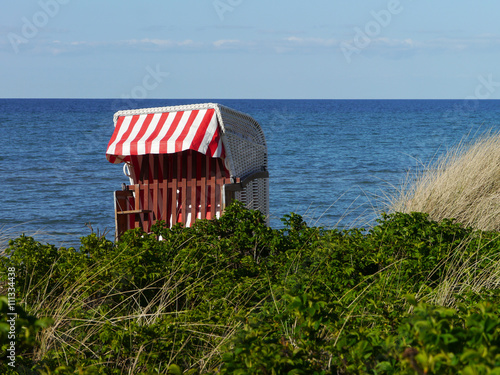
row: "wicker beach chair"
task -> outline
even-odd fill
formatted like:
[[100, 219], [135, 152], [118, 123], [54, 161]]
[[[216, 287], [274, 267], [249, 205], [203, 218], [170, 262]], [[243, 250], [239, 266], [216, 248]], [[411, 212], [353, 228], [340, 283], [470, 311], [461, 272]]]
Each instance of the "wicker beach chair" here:
[[202, 104], [119, 111], [114, 116], [115, 129], [107, 147], [106, 156], [111, 163], [125, 163], [124, 170], [130, 184], [122, 184], [122, 190], [114, 192], [116, 239], [127, 229], [139, 227], [148, 232], [154, 223], [162, 219], [170, 228], [178, 222], [188, 227], [197, 219], [219, 218], [224, 209], [234, 199], [242, 201], [248, 208], [259, 210], [268, 218], [269, 212], [269, 194], [267, 164], [267, 148], [264, 135], [258, 123], [251, 116], [217, 104]]

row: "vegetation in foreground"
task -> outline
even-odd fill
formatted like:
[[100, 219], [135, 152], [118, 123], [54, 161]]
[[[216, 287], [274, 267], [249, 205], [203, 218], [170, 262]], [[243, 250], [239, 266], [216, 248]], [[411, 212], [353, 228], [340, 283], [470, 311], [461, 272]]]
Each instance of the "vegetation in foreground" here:
[[284, 217], [284, 230], [267, 228], [261, 213], [247, 210], [236, 202], [219, 220], [197, 222], [190, 228], [156, 226], [150, 235], [137, 230], [130, 231], [116, 244], [94, 234], [82, 238], [80, 249], [56, 247], [39, 243], [26, 236], [11, 241], [0, 264], [3, 294], [9, 286], [8, 271], [15, 269], [16, 309], [16, 369], [12, 370], [6, 359], [9, 348], [6, 298], [0, 298], [1, 373], [42, 374], [412, 374], [500, 374], [500, 261], [500, 238], [497, 232], [484, 232], [465, 228], [451, 220], [432, 221], [422, 213], [385, 215], [371, 230], [354, 229], [346, 231], [308, 227], [297, 214]]

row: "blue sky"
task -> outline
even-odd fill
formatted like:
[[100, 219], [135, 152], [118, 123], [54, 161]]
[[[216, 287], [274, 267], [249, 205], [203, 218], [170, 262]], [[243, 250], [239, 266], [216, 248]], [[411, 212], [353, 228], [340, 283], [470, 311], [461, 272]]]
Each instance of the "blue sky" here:
[[0, 16], [0, 97], [95, 98], [202, 98], [393, 99], [461, 99], [472, 97], [483, 99], [500, 99], [500, 0], [469, 1], [465, 0], [404, 0], [366, 1], [328, 0], [299, 1], [229, 0], [156, 0], [129, 1], [107, 0], [3, 0]]

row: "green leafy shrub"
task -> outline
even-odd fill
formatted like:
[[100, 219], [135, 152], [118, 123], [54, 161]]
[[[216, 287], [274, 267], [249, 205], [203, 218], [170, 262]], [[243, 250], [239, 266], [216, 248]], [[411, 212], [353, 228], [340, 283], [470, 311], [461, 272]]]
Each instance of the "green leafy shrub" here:
[[[425, 321], [432, 325], [438, 313], [429, 302], [460, 307], [452, 318], [454, 331], [450, 332], [444, 323], [434, 329], [465, 339], [469, 313], [475, 311], [476, 321], [489, 326], [498, 287], [500, 243], [497, 233], [476, 231], [461, 227], [452, 220], [432, 222], [425, 213], [383, 215], [377, 225], [369, 230], [358, 229], [344, 230], [309, 227], [298, 214], [283, 217], [284, 229], [267, 228], [265, 218], [257, 211], [247, 210], [237, 201], [217, 220], [198, 220], [189, 229], [178, 226], [166, 229], [160, 222], [147, 234], [138, 229], [127, 231], [116, 244], [94, 234], [82, 238], [80, 248], [56, 248], [23, 236], [11, 241], [5, 257], [0, 258], [0, 284], [6, 282], [6, 269], [16, 268], [18, 305], [30, 316], [49, 316], [54, 320], [50, 330], [37, 330], [36, 356], [28, 357], [35, 373], [58, 374], [150, 374], [154, 373], [189, 374], [282, 374], [394, 374], [424, 371], [463, 371], [472, 364], [464, 355], [469, 349], [480, 350], [478, 345], [445, 348], [462, 359], [431, 366], [421, 358], [444, 358], [437, 353], [444, 348], [431, 346], [432, 338], [418, 331]], [[489, 348], [483, 355], [484, 374], [496, 363], [496, 349]], [[490, 312], [478, 315], [475, 305], [487, 297], [493, 302]], [[416, 295], [418, 300], [429, 303], [417, 307], [408, 302], [407, 294]], [[480, 345], [497, 346], [495, 335]]]
[[233, 338], [227, 348], [227, 352], [223, 356], [223, 365], [219, 374], [305, 374], [318, 375], [327, 373], [323, 369], [329, 360], [329, 356], [325, 349], [326, 343], [324, 325], [328, 318], [324, 311], [325, 303], [309, 295], [295, 296], [285, 295], [284, 299], [288, 302], [283, 313], [273, 315], [254, 317], [247, 321]]
[[458, 310], [421, 304], [416, 307], [414, 312], [400, 328], [400, 335], [405, 339], [403, 343], [406, 347], [401, 355], [403, 368], [407, 373], [438, 374], [500, 374], [500, 303], [483, 302], [472, 306], [460, 305]]

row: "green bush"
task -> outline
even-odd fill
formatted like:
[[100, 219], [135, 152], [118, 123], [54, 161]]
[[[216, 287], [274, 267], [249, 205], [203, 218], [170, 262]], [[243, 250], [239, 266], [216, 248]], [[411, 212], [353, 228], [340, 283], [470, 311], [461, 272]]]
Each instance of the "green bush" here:
[[472, 306], [462, 305], [457, 310], [448, 308], [424, 305], [416, 306], [414, 313], [400, 326], [400, 337], [404, 338], [401, 345], [402, 368], [408, 373], [443, 374], [500, 374], [500, 303], [481, 302]]
[[[433, 222], [421, 213], [383, 215], [377, 225], [369, 230], [360, 229], [344, 230], [309, 227], [298, 214], [283, 217], [284, 229], [270, 229], [261, 213], [247, 210], [237, 201], [216, 221], [199, 220], [191, 228], [166, 228], [159, 222], [148, 235], [139, 229], [128, 231], [116, 244], [94, 234], [82, 238], [80, 248], [56, 248], [23, 236], [11, 241], [5, 257], [0, 258], [0, 282], [7, 283], [6, 270], [15, 267], [18, 281], [15, 286], [19, 304], [29, 316], [50, 316], [54, 322], [49, 330], [32, 331], [37, 339], [36, 356], [27, 357], [35, 373], [60, 374], [150, 374], [154, 373], [189, 374], [401, 374], [423, 371], [449, 373], [492, 373], [498, 362], [496, 330], [481, 340], [468, 335], [482, 325], [490, 328], [498, 322], [493, 317], [499, 306], [495, 303], [498, 269], [499, 242], [497, 233], [475, 231], [461, 227], [452, 220]], [[462, 345], [437, 340], [435, 334], [444, 338], [456, 337]], [[477, 355], [481, 355], [480, 367], [470, 370]], [[433, 301], [446, 301], [447, 307], [432, 306]], [[432, 324], [432, 331], [423, 331], [424, 324]], [[489, 305], [480, 304], [486, 297], [493, 302]], [[422, 303], [418, 304], [407, 295], [414, 295]], [[474, 280], [482, 280], [477, 289]]]
[[326, 304], [309, 295], [295, 296], [285, 295], [284, 298], [287, 304], [284, 312], [247, 320], [241, 329], [235, 334], [222, 358], [224, 363], [219, 374], [305, 374], [318, 375], [327, 373], [324, 369], [330, 358], [327, 348], [325, 325], [329, 318], [323, 309]]

